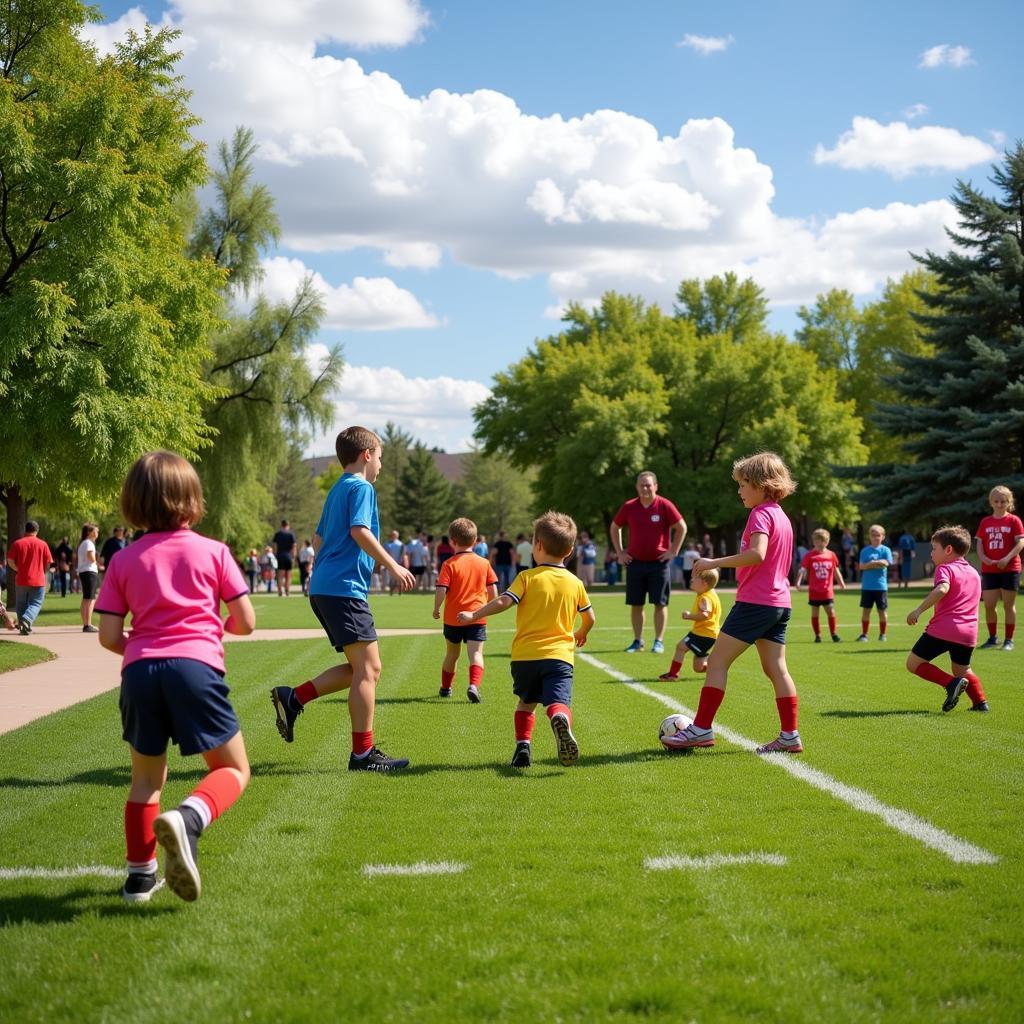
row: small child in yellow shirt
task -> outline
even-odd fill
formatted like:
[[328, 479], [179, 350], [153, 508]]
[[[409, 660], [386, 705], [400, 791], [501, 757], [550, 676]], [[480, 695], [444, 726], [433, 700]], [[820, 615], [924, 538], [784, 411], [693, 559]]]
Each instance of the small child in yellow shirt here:
[[714, 569], [695, 572], [692, 577], [690, 587], [696, 593], [691, 610], [682, 612], [682, 619], [694, 622], [692, 629], [678, 642], [669, 671], [659, 676], [660, 680], [669, 681], [678, 680], [687, 649], [694, 654], [694, 670], [699, 673], [706, 673], [708, 657], [719, 634], [721, 617], [721, 602], [714, 588], [719, 580], [719, 571]]

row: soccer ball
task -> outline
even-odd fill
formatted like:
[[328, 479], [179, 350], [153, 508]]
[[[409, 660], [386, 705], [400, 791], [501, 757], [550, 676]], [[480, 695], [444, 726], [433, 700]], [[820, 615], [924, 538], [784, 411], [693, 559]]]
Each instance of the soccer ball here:
[[692, 724], [691, 719], [681, 714], [673, 714], [664, 719], [661, 723], [659, 729], [659, 740], [664, 744], [664, 739], [677, 733]]

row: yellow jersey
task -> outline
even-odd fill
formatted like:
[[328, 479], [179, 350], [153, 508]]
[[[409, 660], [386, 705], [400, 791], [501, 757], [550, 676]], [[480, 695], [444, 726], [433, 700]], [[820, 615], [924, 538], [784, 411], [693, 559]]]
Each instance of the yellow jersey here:
[[544, 564], [518, 574], [505, 592], [517, 604], [515, 636], [512, 643], [511, 660], [520, 661], [555, 659], [573, 664], [575, 647], [574, 632], [577, 614], [592, 608], [583, 583], [563, 565]]
[[719, 597], [713, 588], [701, 594], [696, 595], [691, 611], [692, 616], [700, 614], [700, 601], [706, 598], [711, 606], [711, 613], [709, 618], [700, 621], [692, 622], [691, 632], [695, 635], [716, 640], [720, 632], [721, 612], [721, 605]]

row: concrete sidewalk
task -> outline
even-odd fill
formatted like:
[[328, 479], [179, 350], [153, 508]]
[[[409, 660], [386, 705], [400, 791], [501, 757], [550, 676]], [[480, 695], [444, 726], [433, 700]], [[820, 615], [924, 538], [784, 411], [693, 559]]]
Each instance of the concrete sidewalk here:
[[[84, 634], [79, 626], [38, 627], [28, 638], [14, 634], [0, 634], [4, 639], [43, 647], [57, 656], [53, 660], [0, 674], [0, 735], [40, 718], [101, 694], [119, 686], [121, 659], [100, 647], [96, 634]], [[245, 637], [225, 635], [228, 643], [261, 640], [309, 639], [326, 643], [323, 630], [317, 629], [257, 630]], [[440, 633], [439, 629], [378, 629], [379, 636], [426, 635]]]

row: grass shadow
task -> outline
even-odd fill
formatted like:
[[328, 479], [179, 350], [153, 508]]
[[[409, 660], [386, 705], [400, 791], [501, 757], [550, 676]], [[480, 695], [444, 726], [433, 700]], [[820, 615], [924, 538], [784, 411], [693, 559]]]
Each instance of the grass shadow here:
[[935, 714], [933, 712], [922, 709], [898, 709], [876, 710], [852, 710], [839, 709], [820, 713], [820, 717], [832, 717], [844, 719], [849, 718], [900, 717], [905, 716], [925, 716]]
[[[131, 905], [121, 900], [119, 895], [121, 883], [112, 879], [104, 883], [98, 882], [87, 887], [77, 881], [75, 889], [54, 895], [36, 891], [22, 895], [0, 898], [0, 929], [20, 926], [26, 924], [63, 924], [71, 922], [82, 916], [121, 917], [143, 913], [164, 915], [174, 913], [173, 906], [164, 905], [156, 906], [151, 903]], [[118, 901], [97, 909], [91, 902], [97, 899]]]

